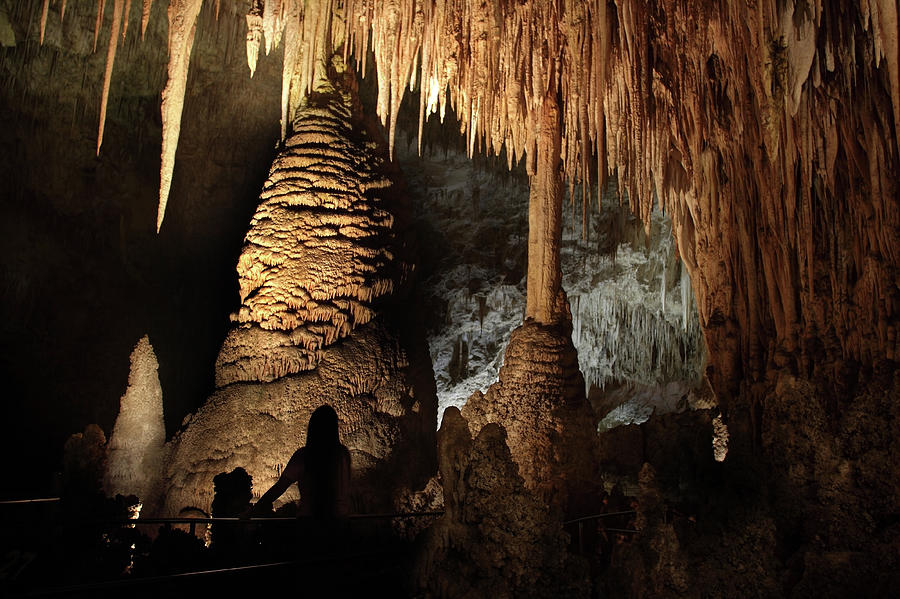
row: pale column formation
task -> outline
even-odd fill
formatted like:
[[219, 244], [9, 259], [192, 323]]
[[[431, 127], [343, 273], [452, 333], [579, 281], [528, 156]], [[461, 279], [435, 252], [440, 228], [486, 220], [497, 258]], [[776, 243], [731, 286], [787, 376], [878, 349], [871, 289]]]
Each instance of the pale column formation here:
[[540, 132], [537, 147], [537, 160], [536, 171], [530, 181], [526, 317], [543, 324], [554, 324], [565, 314], [560, 304], [565, 301], [562, 297], [560, 251], [562, 220], [563, 183], [560, 171], [560, 155], [561, 135], [559, 110], [555, 94], [551, 93], [544, 98]]
[[162, 388], [158, 376], [158, 364], [156, 356], [148, 337], [144, 336], [135, 346], [130, 358], [131, 364], [127, 389], [121, 399], [120, 410], [108, 446], [108, 463], [104, 481], [104, 490], [108, 496], [135, 494], [144, 504], [145, 513], [154, 513], [156, 509], [164, 467], [163, 454], [166, 437], [163, 410]]

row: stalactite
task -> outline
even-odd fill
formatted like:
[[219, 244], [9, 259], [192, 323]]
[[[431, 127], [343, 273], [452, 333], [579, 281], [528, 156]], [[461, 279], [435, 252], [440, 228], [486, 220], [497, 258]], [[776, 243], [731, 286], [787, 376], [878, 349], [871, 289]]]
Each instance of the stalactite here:
[[263, 8], [262, 22], [265, 39], [265, 52], [267, 56], [273, 48], [277, 47], [280, 42], [282, 27], [282, 2], [279, 0], [265, 0]]
[[97, 11], [93, 41], [93, 52], [96, 52], [97, 45], [99, 37], [100, 30], [103, 22], [103, 17], [105, 9], [106, 0], [97, 0]]
[[157, 221], [157, 233], [160, 228], [164, 217], [174, 170], [174, 161], [180, 132], [189, 63], [195, 32], [195, 23], [202, 4], [202, 0], [171, 0], [168, 10], [169, 34], [169, 50], [168, 81], [162, 93], [162, 141], [159, 202]]
[[286, 0], [285, 7], [285, 42], [282, 77], [281, 122], [281, 139], [285, 140], [289, 119], [289, 110], [291, 94], [292, 80], [296, 69], [299, 53], [301, 29], [301, 13], [300, 0]]
[[124, 4], [124, 0], [114, 0], [114, 4], [112, 22], [112, 28], [109, 40], [104, 77], [103, 89], [102, 94], [96, 152], [99, 155], [103, 139], [110, 86], [116, 51], [119, 41], [119, 31], [122, 21]]
[[251, 7], [246, 17], [247, 26], [246, 43], [246, 49], [248, 65], [250, 70], [251, 79], [255, 73], [257, 65], [263, 29], [262, 20], [262, 11], [261, 0], [256, 0], [251, 3]]
[[50, 0], [43, 0], [40, 21], [40, 44], [43, 45], [44, 37], [49, 8], [49, 4]]
[[146, 30], [148, 25], [153, 2], [153, 0], [143, 0], [142, 8], [141, 25], [141, 39], [144, 39]]
[[130, 17], [132, 0], [125, 0], [125, 4], [124, 8], [122, 26], [122, 41], [125, 41], [128, 29], [129, 15]]
[[[586, 212], [595, 170], [598, 183], [614, 175], [632, 209], [647, 225], [655, 201], [672, 215], [677, 244], [699, 297], [698, 308], [714, 356], [726, 356], [732, 366], [722, 367], [722, 378], [735, 378], [738, 363], [755, 373], [778, 351], [797, 355], [810, 336], [833, 335], [842, 355], [860, 360], [900, 357], [900, 336], [895, 326], [900, 300], [890, 282], [897, 278], [900, 258], [897, 173], [900, 166], [900, 57], [897, 1], [765, 0], [756, 4], [563, 0], [487, 3], [477, 0], [304, 1], [298, 34], [293, 22], [282, 80], [291, 82], [281, 100], [285, 133], [293, 111], [312, 88], [322, 63], [335, 47], [356, 58], [363, 73], [371, 47], [378, 79], [377, 111], [394, 144], [398, 111], [407, 88], [418, 87], [420, 128], [431, 114], [443, 115], [448, 104], [456, 113], [469, 150], [506, 151], [510, 164], [524, 158], [527, 173], [535, 174], [542, 102], [548, 91], [560, 95], [560, 169], [569, 182], [582, 182], [582, 212]], [[161, 223], [170, 186], [194, 22], [201, 0], [174, 0], [170, 5], [170, 77], [164, 95], [164, 135], [159, 218]], [[274, 47], [296, 8], [293, 3], [254, 0], [248, 20], [248, 62], [253, 73], [263, 29], [268, 47]], [[95, 43], [103, 20], [105, 0], [97, 0]], [[142, 36], [152, 2], [143, 0]], [[866, 323], [854, 315], [872, 310]]]

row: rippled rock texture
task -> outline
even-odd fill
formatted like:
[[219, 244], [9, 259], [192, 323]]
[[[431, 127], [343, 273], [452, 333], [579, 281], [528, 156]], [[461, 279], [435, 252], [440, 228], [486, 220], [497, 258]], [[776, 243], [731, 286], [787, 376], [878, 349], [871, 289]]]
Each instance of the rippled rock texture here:
[[473, 435], [487, 424], [496, 422], [505, 428], [510, 452], [528, 489], [550, 504], [572, 511], [579, 495], [593, 486], [596, 474], [595, 445], [595, 420], [585, 397], [583, 377], [578, 369], [577, 354], [571, 341], [570, 328], [563, 324], [548, 327], [529, 320], [512, 332], [497, 383], [491, 385], [486, 394], [475, 392], [462, 409]]
[[414, 332], [414, 318], [399, 318], [388, 299], [400, 292], [412, 269], [405, 245], [402, 199], [387, 169], [387, 155], [363, 119], [352, 78], [333, 69], [294, 120], [293, 131], [274, 161], [237, 265], [242, 303], [216, 363], [216, 392], [174, 440], [169, 470], [167, 510], [171, 513], [191, 504], [206, 509], [212, 497], [212, 476], [242, 465], [253, 477], [256, 494], [272, 484], [295, 449], [304, 443], [309, 414], [321, 404], [331, 404], [339, 414], [341, 440], [351, 449], [355, 510], [391, 509], [393, 490], [422, 487], [435, 468], [436, 393], [423, 335]]

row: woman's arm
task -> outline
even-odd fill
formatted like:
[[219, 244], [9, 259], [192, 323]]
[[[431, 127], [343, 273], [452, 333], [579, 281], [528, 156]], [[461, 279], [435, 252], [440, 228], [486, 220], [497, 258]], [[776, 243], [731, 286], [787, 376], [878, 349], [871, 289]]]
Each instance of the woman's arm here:
[[279, 498], [287, 489], [290, 485], [298, 481], [302, 474], [303, 466], [303, 462], [299, 449], [291, 458], [279, 478], [273, 486], [262, 495], [254, 507], [254, 511], [257, 511], [259, 507], [271, 508], [273, 502]]

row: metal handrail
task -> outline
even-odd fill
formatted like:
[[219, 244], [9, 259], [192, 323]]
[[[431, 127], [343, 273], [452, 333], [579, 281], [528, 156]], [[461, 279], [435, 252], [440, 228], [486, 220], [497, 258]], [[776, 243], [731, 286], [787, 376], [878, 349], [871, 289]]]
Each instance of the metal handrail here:
[[634, 514], [637, 512], [634, 510], [624, 510], [626, 511], [609, 512], [590, 515], [577, 518], [572, 520], [566, 521], [562, 524], [568, 525], [590, 520], [594, 520], [605, 517]]
[[22, 499], [18, 500], [0, 500], [0, 505], [18, 505], [23, 504], [44, 503], [59, 502], [61, 498], [59, 497], [47, 497], [45, 498]]
[[[268, 523], [295, 523], [301, 518], [295, 517], [252, 517], [248, 518], [232, 517], [176, 517], [168, 518], [104, 519], [84, 522], [90, 524], [131, 525], [136, 524], [202, 524], [225, 523], [245, 523], [249, 524]], [[365, 514], [352, 514], [347, 517], [351, 520], [390, 519], [440, 516], [444, 515], [444, 511], [427, 511], [425, 512], [408, 512]]]

